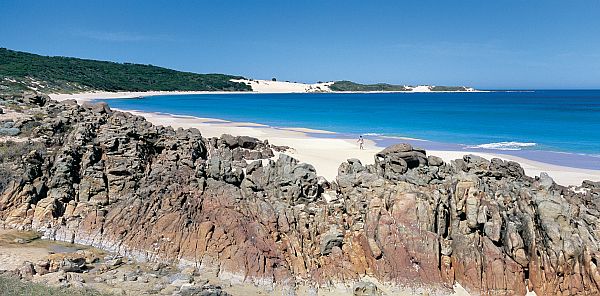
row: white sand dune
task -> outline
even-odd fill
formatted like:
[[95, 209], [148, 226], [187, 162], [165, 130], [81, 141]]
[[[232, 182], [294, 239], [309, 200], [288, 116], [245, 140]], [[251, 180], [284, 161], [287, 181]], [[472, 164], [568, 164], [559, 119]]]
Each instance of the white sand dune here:
[[329, 82], [309, 84], [304, 83], [290, 82], [279, 81], [259, 80], [255, 80], [242, 79], [238, 80], [231, 80], [231, 81], [244, 83], [252, 87], [253, 92], [264, 93], [298, 93], [321, 92], [331, 92], [331, 89], [328, 87], [334, 82]]

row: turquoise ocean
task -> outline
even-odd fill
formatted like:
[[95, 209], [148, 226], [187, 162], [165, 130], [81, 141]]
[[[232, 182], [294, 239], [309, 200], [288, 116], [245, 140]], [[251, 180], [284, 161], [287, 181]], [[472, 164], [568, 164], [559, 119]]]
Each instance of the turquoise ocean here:
[[[221, 119], [233, 121], [259, 123], [274, 127], [302, 127], [336, 132], [338, 137], [357, 137], [361, 135], [374, 140], [382, 147], [399, 142], [407, 142], [426, 149], [472, 151], [502, 153], [554, 164], [587, 169], [600, 169], [600, 90], [536, 90], [532, 91], [510, 91], [435, 93], [331, 93], [297, 94], [218, 94], [153, 96], [134, 99], [111, 99], [106, 101], [112, 108]], [[312, 136], [326, 136], [320, 133]], [[411, 138], [419, 140], [405, 140]]]

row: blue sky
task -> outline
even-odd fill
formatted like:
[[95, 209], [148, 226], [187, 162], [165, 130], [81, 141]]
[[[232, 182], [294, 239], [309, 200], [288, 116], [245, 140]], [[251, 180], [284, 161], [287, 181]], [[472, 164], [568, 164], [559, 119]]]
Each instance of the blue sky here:
[[203, 73], [227, 73], [262, 79], [276, 77], [281, 80], [309, 82], [347, 79], [360, 82], [384, 82], [406, 84], [468, 85], [480, 88], [600, 88], [600, 1], [508, 0], [486, 1], [358, 1], [350, 0], [328, 1], [124, 1], [0, 0], [0, 47], [49, 55], [58, 55], [158, 65], [181, 70]]

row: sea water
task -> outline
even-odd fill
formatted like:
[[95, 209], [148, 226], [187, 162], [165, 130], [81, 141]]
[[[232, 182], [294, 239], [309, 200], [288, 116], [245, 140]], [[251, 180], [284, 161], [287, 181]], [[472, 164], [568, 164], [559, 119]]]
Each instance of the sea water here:
[[345, 136], [355, 137], [362, 135], [377, 141], [383, 146], [407, 140], [401, 137], [413, 138], [427, 141], [408, 140], [414, 144], [427, 149], [441, 149], [492, 152], [499, 152], [556, 164], [592, 169], [600, 169], [600, 90], [538, 90], [532, 91], [453, 92], [439, 93], [327, 93], [295, 94], [218, 94], [153, 96], [137, 99], [116, 99], [106, 100], [111, 107], [127, 110], [134, 110], [259, 123], [275, 127], [301, 127], [333, 131]]

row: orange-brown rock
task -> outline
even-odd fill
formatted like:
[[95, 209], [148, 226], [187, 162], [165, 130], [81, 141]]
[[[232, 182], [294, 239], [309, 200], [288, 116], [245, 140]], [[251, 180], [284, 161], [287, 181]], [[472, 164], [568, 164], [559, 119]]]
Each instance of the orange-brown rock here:
[[[0, 216], [4, 226], [41, 231], [48, 238], [90, 245], [139, 259], [192, 265], [202, 270], [216, 270], [221, 278], [263, 284], [275, 283], [291, 285], [298, 281], [327, 285], [336, 282], [353, 283], [367, 274], [380, 280], [405, 286], [448, 289], [457, 281], [471, 292], [489, 295], [524, 295], [528, 286], [539, 295], [598, 295], [600, 283], [599, 262], [600, 189], [592, 182], [584, 183], [585, 193], [577, 193], [556, 184], [547, 176], [528, 178], [518, 164], [496, 159], [489, 161], [470, 155], [448, 164], [408, 145], [391, 147], [377, 154], [375, 165], [364, 166], [354, 158], [340, 165], [338, 178], [327, 188], [313, 167], [282, 154], [275, 160], [255, 161], [273, 156], [270, 144], [248, 137], [203, 138], [199, 131], [153, 126], [140, 117], [110, 110], [107, 106], [83, 106], [40, 99], [24, 108], [26, 114], [45, 114], [43, 118], [30, 116], [14, 125], [38, 144], [16, 143], [23, 152], [21, 156], [3, 161], [1, 168], [5, 178], [0, 187]], [[378, 290], [367, 285], [358, 287], [360, 293]], [[321, 197], [325, 190], [330, 199]]]

